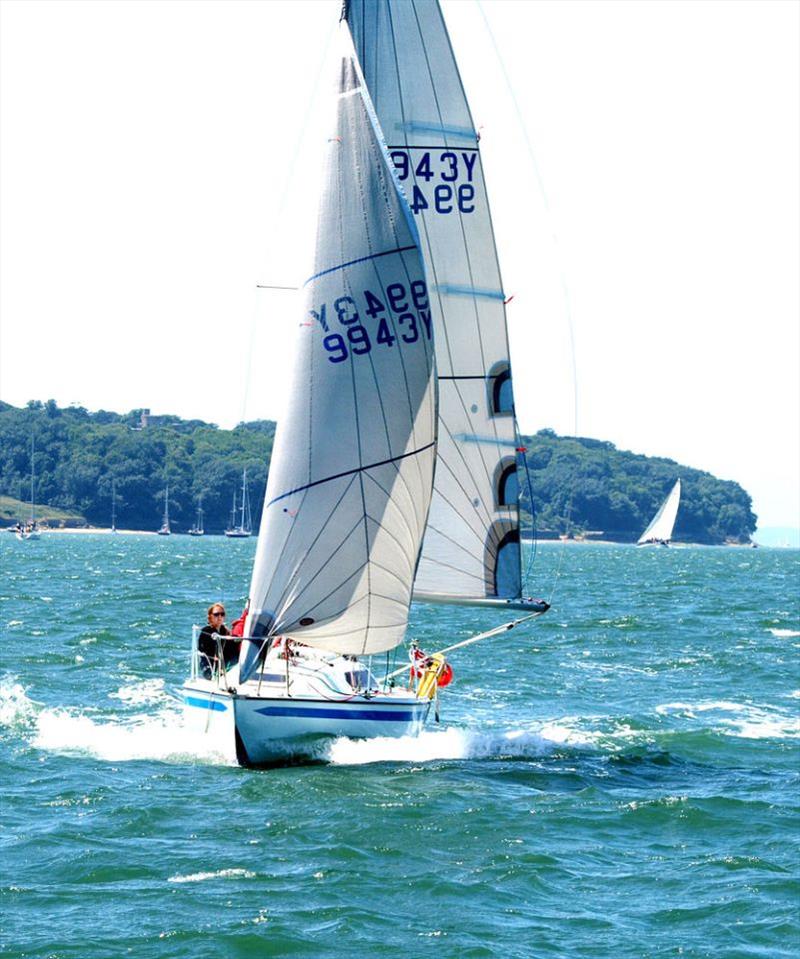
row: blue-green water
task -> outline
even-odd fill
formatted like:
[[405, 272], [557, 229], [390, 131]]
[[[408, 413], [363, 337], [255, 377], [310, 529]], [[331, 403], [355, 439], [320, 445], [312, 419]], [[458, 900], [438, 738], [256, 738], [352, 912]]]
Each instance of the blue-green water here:
[[[648, 551], [625, 547], [541, 545], [536, 576], [546, 594], [560, 570], [552, 611], [532, 625], [453, 655], [456, 679], [442, 697], [442, 723], [414, 740], [333, 743], [314, 764], [258, 771], [240, 769], [202, 752], [181, 726], [180, 709], [170, 694], [186, 674], [190, 623], [202, 620], [206, 603], [222, 598], [232, 620], [247, 588], [253, 541], [58, 534], [25, 544], [3, 534], [0, 543], [0, 773], [2, 784], [0, 899], [2, 956], [97, 957], [403, 956], [494, 957], [800, 956], [798, 903], [800, 555], [797, 551], [692, 548]], [[493, 626], [498, 616], [483, 611], [422, 607], [413, 609], [414, 634], [430, 649]]]

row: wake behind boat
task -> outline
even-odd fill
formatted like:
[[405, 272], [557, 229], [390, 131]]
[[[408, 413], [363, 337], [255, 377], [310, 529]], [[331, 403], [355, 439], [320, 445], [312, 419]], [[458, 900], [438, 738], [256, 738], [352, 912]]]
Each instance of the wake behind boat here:
[[370, 0], [346, 6], [346, 21], [356, 42], [357, 60], [350, 42], [339, 69], [336, 125], [330, 136], [313, 274], [305, 285], [305, 312], [299, 325], [288, 410], [276, 432], [238, 662], [226, 665], [223, 638], [212, 657], [194, 641], [192, 675], [183, 687], [187, 714], [196, 728], [235, 744], [243, 763], [265, 763], [314, 736], [402, 736], [419, 732], [450, 673], [443, 652], [429, 657], [413, 652], [410, 685], [398, 688], [391, 675], [376, 679], [368, 660], [405, 642], [411, 598], [525, 609], [528, 615], [489, 632], [498, 632], [546, 611], [548, 603], [522, 598], [520, 555], [516, 428], [504, 304], [478, 143], [443, 20], [436, 0]]

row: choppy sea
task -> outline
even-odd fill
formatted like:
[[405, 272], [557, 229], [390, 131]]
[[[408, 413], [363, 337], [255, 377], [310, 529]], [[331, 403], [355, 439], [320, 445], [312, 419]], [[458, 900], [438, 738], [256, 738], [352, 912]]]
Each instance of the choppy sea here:
[[[246, 594], [254, 542], [209, 538], [53, 534], [25, 544], [4, 533], [0, 542], [0, 956], [66, 959], [105, 957], [532, 957], [794, 957], [800, 956], [800, 674], [800, 551], [728, 548], [636, 549], [630, 546], [545, 544], [538, 546], [534, 592], [553, 598], [553, 609], [534, 623], [452, 655], [455, 679], [442, 698], [441, 722], [413, 740], [333, 741], [311, 763], [248, 771], [204, 750], [184, 729], [175, 691], [187, 671], [190, 628], [210, 601], [223, 600], [232, 621]], [[412, 634], [430, 651], [497, 624], [497, 613], [421, 605], [412, 609]]]

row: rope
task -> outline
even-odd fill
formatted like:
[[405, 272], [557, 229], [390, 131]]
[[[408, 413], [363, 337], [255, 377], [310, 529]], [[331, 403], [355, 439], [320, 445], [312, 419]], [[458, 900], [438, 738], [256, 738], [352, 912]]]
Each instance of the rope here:
[[523, 593], [529, 593], [528, 582], [530, 578], [537, 550], [536, 525], [536, 516], [532, 482], [527, 459], [527, 448], [523, 446], [522, 438], [515, 418], [515, 429], [517, 441], [517, 452], [521, 455], [525, 470], [528, 491], [529, 509], [531, 520], [532, 547], [530, 551], [526, 570], [523, 577]]
[[[283, 189], [279, 190], [280, 201], [274, 219], [278, 223], [283, 223], [287, 201], [299, 165], [298, 160], [307, 135], [312, 106], [319, 98], [323, 73], [327, 60], [333, 37], [338, 29], [338, 24], [331, 24], [323, 53], [319, 58], [312, 94], [306, 105], [303, 124], [300, 133], [295, 142], [294, 149], [284, 180]], [[248, 356], [243, 391], [241, 422], [246, 422], [252, 372], [258, 308], [258, 296], [255, 297], [250, 327]], [[286, 290], [296, 290], [296, 287], [264, 284], [257, 284], [255, 289]], [[271, 240], [270, 247], [273, 247], [284, 234], [282, 230], [275, 230], [270, 233]], [[272, 260], [272, 254], [267, 259]]]
[[[544, 614], [541, 612], [535, 612], [503, 624], [490, 630], [461, 641], [439, 650], [430, 656], [442, 655], [467, 646], [479, 641], [509, 630], [527, 621]], [[406, 671], [409, 667], [407, 664], [384, 677], [384, 683], [395, 676]]]

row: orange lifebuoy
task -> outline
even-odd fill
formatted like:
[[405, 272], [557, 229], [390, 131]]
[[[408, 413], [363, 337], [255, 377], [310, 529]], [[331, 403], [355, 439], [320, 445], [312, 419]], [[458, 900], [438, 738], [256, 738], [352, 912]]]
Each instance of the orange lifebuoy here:
[[440, 687], [445, 687], [453, 680], [453, 670], [449, 663], [445, 663], [437, 680], [437, 685]]

